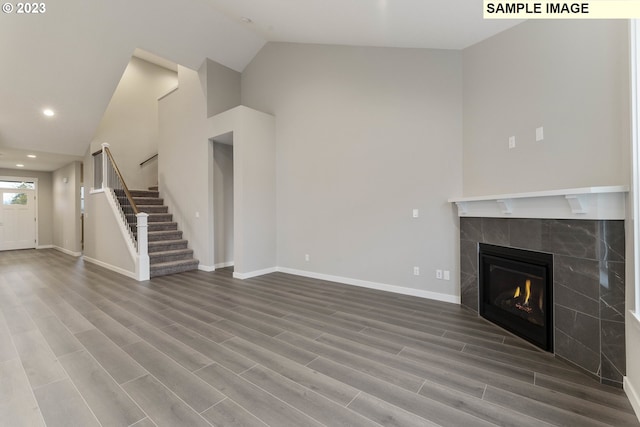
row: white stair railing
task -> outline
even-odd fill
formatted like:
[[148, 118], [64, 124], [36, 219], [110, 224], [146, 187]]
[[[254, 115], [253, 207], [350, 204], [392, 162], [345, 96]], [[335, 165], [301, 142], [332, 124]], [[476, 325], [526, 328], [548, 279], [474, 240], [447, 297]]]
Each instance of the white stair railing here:
[[128, 244], [132, 245], [132, 251], [135, 255], [136, 275], [138, 281], [148, 280], [150, 276], [150, 265], [148, 253], [148, 213], [139, 212], [138, 208], [110, 151], [108, 143], [102, 143], [102, 149], [94, 154], [94, 188], [102, 188], [110, 199], [114, 208], [118, 211], [121, 222], [125, 227], [129, 236]]

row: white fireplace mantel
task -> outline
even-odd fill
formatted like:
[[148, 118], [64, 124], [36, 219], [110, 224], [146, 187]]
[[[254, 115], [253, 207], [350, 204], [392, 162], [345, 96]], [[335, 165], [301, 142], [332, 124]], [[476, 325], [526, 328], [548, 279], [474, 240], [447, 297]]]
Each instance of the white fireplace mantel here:
[[482, 196], [452, 198], [447, 201], [457, 204], [459, 217], [489, 217], [522, 218], [584, 219], [605, 219], [616, 220], [625, 219], [625, 199], [629, 190], [628, 186], [602, 186], [557, 190]]

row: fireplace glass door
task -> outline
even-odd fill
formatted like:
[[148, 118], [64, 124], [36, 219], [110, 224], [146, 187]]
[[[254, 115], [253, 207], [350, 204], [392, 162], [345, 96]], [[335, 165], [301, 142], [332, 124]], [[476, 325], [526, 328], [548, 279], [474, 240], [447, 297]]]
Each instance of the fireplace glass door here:
[[553, 351], [552, 296], [552, 255], [543, 253], [490, 245], [480, 244], [480, 314], [487, 319], [520, 336], [547, 351]]

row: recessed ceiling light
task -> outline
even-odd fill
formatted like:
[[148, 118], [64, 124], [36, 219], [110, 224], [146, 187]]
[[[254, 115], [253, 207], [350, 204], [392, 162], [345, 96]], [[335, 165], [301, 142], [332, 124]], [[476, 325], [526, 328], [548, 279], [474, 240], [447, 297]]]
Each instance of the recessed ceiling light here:
[[32, 158], [36, 158], [37, 156], [33, 154], [28, 154], [27, 157]]
[[43, 114], [49, 117], [54, 116], [54, 114], [55, 114], [53, 110], [49, 109], [45, 109], [44, 111], [43, 109]]
[[20, 167], [20, 168], [25, 166], [23, 165], [25, 164], [16, 164], [16, 167]]

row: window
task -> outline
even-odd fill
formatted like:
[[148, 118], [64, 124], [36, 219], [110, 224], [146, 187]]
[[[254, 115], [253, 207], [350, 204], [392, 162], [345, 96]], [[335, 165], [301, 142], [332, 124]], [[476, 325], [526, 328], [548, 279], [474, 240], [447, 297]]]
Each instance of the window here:
[[33, 182], [17, 181], [0, 181], [0, 188], [3, 189], [35, 189], [35, 183]]
[[27, 194], [25, 193], [9, 193], [5, 192], [4, 194], [3, 192], [3, 205], [27, 205]]

